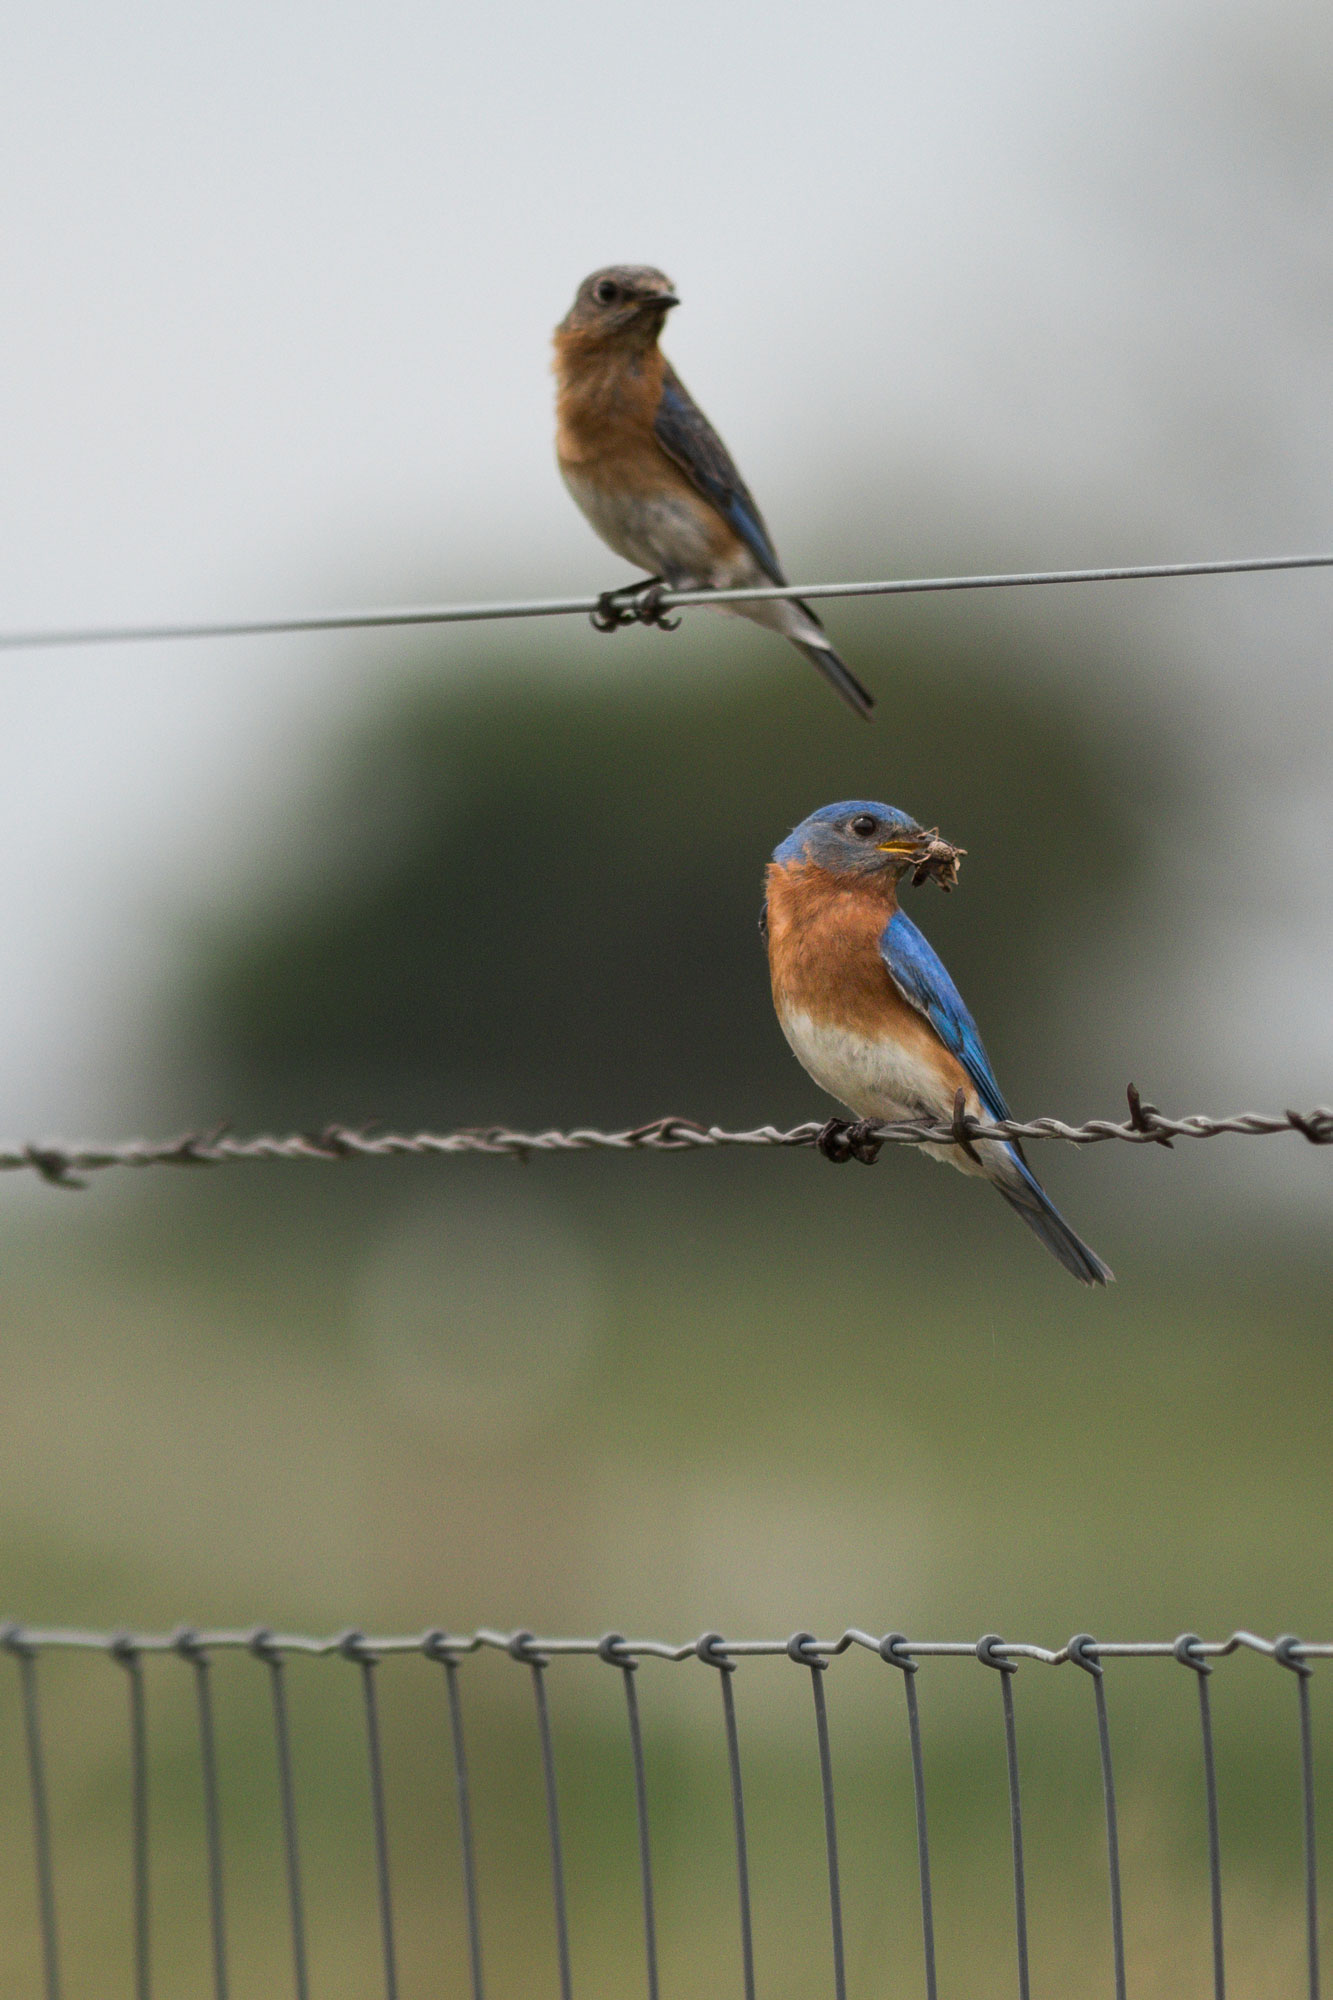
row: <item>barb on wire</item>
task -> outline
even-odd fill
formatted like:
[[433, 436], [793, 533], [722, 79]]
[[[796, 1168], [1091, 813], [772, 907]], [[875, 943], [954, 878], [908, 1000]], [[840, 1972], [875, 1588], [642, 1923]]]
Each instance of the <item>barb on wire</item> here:
[[[420, 626], [585, 614], [596, 622], [603, 614], [601, 596], [444, 605], [407, 606], [222, 621], [54, 628], [0, 632], [0, 650], [10, 650]], [[662, 591], [654, 597], [654, 610], [788, 599], [827, 599], [918, 594], [950, 591], [1260, 573], [1333, 567], [1333, 554], [1301, 554], [1192, 562], [797, 585], [721, 590]]]
[[[464, 1128], [449, 1132], [382, 1132], [333, 1124], [313, 1133], [235, 1137], [223, 1126], [162, 1141], [132, 1140], [108, 1145], [0, 1144], [0, 1172], [32, 1170], [54, 1186], [82, 1189], [87, 1174], [113, 1167], [204, 1167], [239, 1161], [330, 1161], [478, 1154], [526, 1158], [533, 1153], [612, 1152], [685, 1152], [735, 1148], [814, 1148], [826, 1123], [810, 1122], [783, 1130], [770, 1125], [732, 1131], [669, 1115], [631, 1128], [607, 1130], [585, 1127], [524, 1132], [502, 1127]], [[1130, 1116], [1122, 1121], [1095, 1119], [1076, 1125], [1049, 1116], [1031, 1120], [980, 1120], [960, 1110], [947, 1122], [903, 1121], [864, 1128], [869, 1146], [974, 1146], [978, 1141], [1059, 1139], [1078, 1146], [1119, 1140], [1133, 1145], [1169, 1145], [1172, 1140], [1296, 1133], [1314, 1145], [1333, 1145], [1333, 1106], [1270, 1114], [1167, 1117], [1129, 1085]]]

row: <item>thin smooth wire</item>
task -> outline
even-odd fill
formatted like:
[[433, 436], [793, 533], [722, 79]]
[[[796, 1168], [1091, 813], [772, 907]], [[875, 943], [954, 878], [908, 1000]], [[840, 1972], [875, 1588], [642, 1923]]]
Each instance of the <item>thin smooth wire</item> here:
[[650, 1827], [647, 1803], [645, 1761], [635, 1679], [637, 1662], [625, 1661], [620, 1663], [625, 1697], [634, 1777], [636, 1816], [640, 1864], [648, 2000], [658, 2000], [659, 1987], [655, 1912], [651, 1858]]
[[[458, 1657], [488, 1649], [511, 1653], [520, 1642], [547, 1656], [596, 1656], [604, 1642], [600, 1636], [541, 1636], [483, 1627], [469, 1633], [449, 1634], [433, 1629], [424, 1632], [363, 1636], [360, 1646], [375, 1657], [420, 1653], [438, 1659], [445, 1652]], [[110, 1652], [127, 1643], [142, 1655], [178, 1653], [178, 1632], [126, 1634], [88, 1629], [12, 1626], [4, 1627], [5, 1642], [15, 1649]], [[325, 1636], [240, 1628], [199, 1630], [194, 1639], [211, 1651], [249, 1650], [268, 1661], [283, 1654], [322, 1659], [342, 1654], [345, 1632]], [[788, 1654], [790, 1638], [723, 1639], [710, 1632], [698, 1640], [674, 1642], [653, 1638], [629, 1638], [620, 1642], [624, 1654], [678, 1663], [701, 1657], [700, 1648], [706, 1646], [708, 1663]], [[880, 1638], [858, 1628], [848, 1628], [838, 1637], [805, 1642], [805, 1652], [836, 1658], [855, 1646], [880, 1655], [891, 1639], [900, 1658], [977, 1658], [977, 1641]], [[1224, 1638], [1208, 1641], [1190, 1639], [1194, 1658], [1217, 1660], [1245, 1649], [1274, 1660], [1285, 1643], [1240, 1628]], [[1069, 1643], [1054, 1649], [1031, 1643], [986, 1640], [993, 1660], [1007, 1659], [1060, 1667], [1074, 1659]], [[1179, 1640], [1097, 1641], [1098, 1658], [1170, 1659], [1178, 1656]], [[1333, 1641], [1296, 1641], [1284, 1649], [1292, 1660], [1333, 1660]]]
[[220, 1830], [220, 1808], [209, 1660], [201, 1648], [183, 1642], [180, 1649], [194, 1669], [204, 1811], [210, 1924], [215, 2000], [229, 2000], [223, 1889], [223, 1869]]
[[1308, 2000], [1319, 2000], [1320, 1982], [1317, 1858], [1317, 1834], [1314, 1792], [1314, 1757], [1309, 1685], [1314, 1670], [1299, 1654], [1299, 1641], [1289, 1633], [1275, 1641], [1274, 1658], [1297, 1676], [1301, 1777]]
[[20, 1673], [27, 1756], [43, 1960], [43, 1978], [46, 2000], [60, 2000], [61, 1989], [50, 1825], [34, 1655], [29, 1648], [14, 1646]]
[[[739, 1131], [702, 1125], [686, 1118], [666, 1116], [635, 1127], [608, 1130], [586, 1127], [525, 1132], [502, 1127], [465, 1128], [449, 1132], [380, 1133], [334, 1124], [318, 1132], [234, 1138], [225, 1132], [191, 1133], [166, 1141], [132, 1140], [104, 1146], [50, 1142], [0, 1145], [0, 1171], [34, 1171], [53, 1185], [77, 1190], [86, 1174], [115, 1167], [204, 1167], [236, 1162], [337, 1162], [352, 1159], [486, 1155], [525, 1159], [535, 1153], [613, 1152], [689, 1152], [733, 1148], [813, 1149], [825, 1127], [813, 1121], [783, 1130], [769, 1125]], [[1167, 1144], [1174, 1139], [1298, 1134], [1314, 1145], [1333, 1145], [1333, 1106], [1271, 1114], [1245, 1113], [1219, 1118], [1198, 1114], [1172, 1119], [1139, 1101], [1135, 1115], [1124, 1121], [1095, 1119], [1076, 1126], [1050, 1116], [1029, 1121], [979, 1119], [964, 1114], [956, 1122], [900, 1121], [868, 1127], [865, 1136], [875, 1144], [914, 1146], [970, 1145], [986, 1139], [1060, 1139], [1079, 1146], [1116, 1140], [1138, 1146]]]
[[372, 1655], [364, 1656], [352, 1649], [351, 1656], [357, 1659], [361, 1671], [376, 1870], [385, 2000], [397, 2000], [398, 1986], [381, 1737], [374, 1675], [379, 1661]]
[[476, 1867], [468, 1770], [466, 1757], [460, 1692], [457, 1681], [458, 1661], [450, 1653], [439, 1654], [446, 1678], [459, 1827], [470, 1967], [472, 2000], [484, 2000], [484, 1990]]
[[731, 1671], [727, 1664], [723, 1662], [720, 1676], [736, 1849], [742, 1954], [743, 1987], [745, 2000], [755, 2000], [755, 1975], [747, 1834], [737, 1725]]
[[915, 1681], [917, 1665], [906, 1653], [904, 1636], [895, 1633], [880, 1643], [881, 1656], [891, 1660], [902, 1669], [908, 1723], [915, 1812], [926, 2000], [937, 2000], [934, 1924], [923, 1753]]
[[136, 2000], [151, 2000], [151, 1959], [147, 1743], [145, 1699], [141, 1656], [133, 1644], [123, 1641], [112, 1650], [127, 1674], [129, 1693], [132, 1800], [133, 1919]]
[[1000, 1674], [1005, 1734], [1012, 1844], [1018, 1981], [1020, 2000], [1029, 2000], [1030, 1990], [1029, 1954], [1024, 1853], [1018, 1756], [1012, 1686], [1014, 1668], [1010, 1666]]
[[[435, 625], [555, 616], [589, 615], [602, 608], [601, 596], [466, 604], [394, 607], [257, 619], [60, 628], [0, 633], [0, 650], [11, 650]], [[1011, 573], [708, 590], [663, 591], [655, 603], [660, 610], [793, 599], [831, 599], [1083, 583], [1182, 578], [1333, 567], [1333, 554], [1297, 555]]]
[[1116, 1797], [1103, 1676], [1093, 1677], [1104, 1790], [1113, 1953], [1115, 2000], [1126, 2000], [1126, 1977], [1121, 1878]]
[[1173, 1648], [1174, 1657], [1194, 1672], [1197, 1686], [1205, 1794], [1210, 1893], [1211, 1935], [1214, 2000], [1226, 2000], [1220, 1833], [1214, 1748], [1208, 1682], [1212, 1669], [1202, 1657], [1202, 1650], [1195, 1634], [1180, 1635]]
[[846, 2000], [845, 1950], [835, 1802], [830, 1745], [823, 1677], [828, 1663], [820, 1658], [809, 1662], [816, 1725], [825, 1831], [833, 1959], [835, 2000]]
[[[305, 1922], [293, 1775], [284, 1676], [284, 1665], [278, 1649], [266, 1637], [259, 1653], [269, 1667], [282, 1821], [296, 2000], [308, 2000], [309, 1989]], [[253, 1649], [255, 1642], [252, 1634], [250, 1643]]]
[[1115, 2000], [1126, 2000], [1126, 1978], [1118, 1821], [1114, 1774], [1104, 1682], [1104, 1671], [1097, 1657], [1096, 1644], [1091, 1635], [1081, 1634], [1070, 1642], [1070, 1656], [1089, 1673], [1093, 1681], [1104, 1799], [1112, 1939]]
[[1320, 1988], [1316, 1828], [1314, 1796], [1314, 1765], [1309, 1685], [1310, 1672], [1308, 1668], [1298, 1675], [1298, 1688], [1302, 1773], [1303, 1826], [1307, 1936], [1307, 1965], [1309, 2000], [1319, 2000]]
[[550, 1850], [561, 2000], [572, 2000], [572, 1981], [565, 1879], [553, 1746], [544, 1680], [545, 1660], [529, 1656], [537, 1719]]

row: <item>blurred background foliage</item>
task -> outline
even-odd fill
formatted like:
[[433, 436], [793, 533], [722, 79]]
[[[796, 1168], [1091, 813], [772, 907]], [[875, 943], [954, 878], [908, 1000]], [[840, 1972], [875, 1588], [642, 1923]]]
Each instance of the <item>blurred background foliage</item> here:
[[[8, 1219], [0, 1284], [6, 1387], [0, 1491], [6, 1599], [30, 1621], [630, 1629], [674, 1636], [861, 1626], [955, 1636], [1333, 1628], [1328, 1541], [1329, 1263], [1325, 1233], [1199, 1198], [1203, 1153], [1041, 1148], [1037, 1165], [1121, 1279], [1106, 1297], [1082, 1294], [986, 1192], [914, 1156], [834, 1170], [809, 1154], [348, 1165], [103, 1178], [79, 1198], [46, 1192]], [[795, 819], [836, 795], [888, 796], [969, 849], [958, 893], [909, 897], [979, 1016], [1000, 1075], [1021, 1110], [1110, 1110], [1145, 1042], [1154, 958], [1178, 942], [1181, 856], [1217, 837], [1216, 807], [1159, 685], [1170, 669], [1108, 626], [939, 604], [840, 611], [837, 630], [882, 694], [877, 728], [861, 730], [775, 644], [696, 618], [674, 639], [590, 640], [580, 629], [440, 642], [317, 747], [270, 814], [248, 875], [178, 917], [175, 971], [142, 1035], [136, 1099], [149, 1122], [316, 1129], [324, 1123], [631, 1122], [669, 1111], [736, 1124], [819, 1116], [829, 1107], [791, 1059], [773, 1021], [756, 922], [764, 857]], [[1208, 1991], [1194, 1695], [1189, 1677], [1163, 1666], [1116, 1676], [1136, 1991]], [[1270, 1992], [1300, 1969], [1292, 1689], [1276, 1668], [1218, 1678], [1235, 1991]], [[724, 1779], [713, 1677], [690, 1669], [643, 1672], [669, 1992], [692, 1990], [736, 1951]], [[1012, 1982], [997, 1692], [989, 1676], [933, 1669], [926, 1690], [941, 1896], [941, 1961], [953, 1990], [1002, 1994]], [[129, 1976], [122, 1686], [98, 1660], [46, 1669], [62, 1891], [79, 1991]], [[850, 1661], [831, 1674], [857, 1991], [911, 1992], [920, 1976], [897, 1679]], [[1103, 1980], [1107, 1967], [1090, 1689], [1023, 1675], [1038, 1992]], [[818, 1819], [804, 1675], [747, 1669], [742, 1694], [763, 1991], [793, 1995], [826, 1969]], [[555, 1990], [527, 1676], [485, 1661], [465, 1668], [483, 1834], [483, 1904], [495, 1992]], [[350, 1668], [292, 1670], [318, 1991], [373, 1991], [375, 1957], [362, 1761]], [[636, 1988], [636, 1912], [619, 1693], [601, 1666], [553, 1679], [568, 1819], [578, 1990]], [[383, 1670], [407, 1990], [465, 1991], [440, 1687], [415, 1666]], [[238, 1991], [270, 1991], [288, 1977], [270, 1749], [259, 1670], [229, 1661], [217, 1673]], [[150, 1668], [160, 1969], [165, 1992], [202, 1991], [206, 1965], [192, 1712], [181, 1668]], [[8, 1813], [0, 1993], [29, 1993], [36, 1975], [25, 1826]], [[0, 1767], [17, 1802], [22, 1747], [12, 1700], [0, 1721]]]
[[[756, 925], [766, 855], [794, 822], [830, 798], [887, 796], [970, 849], [958, 907], [910, 898], [997, 1039], [1038, 1089], [1053, 1083], [1047, 995], [1066, 964], [1122, 922], [1129, 899], [1152, 894], [1168, 822], [1191, 781], [1162, 745], [1133, 760], [1124, 725], [1068, 683], [1107, 677], [1091, 635], [1042, 675], [999, 621], [889, 609], [852, 619], [882, 695], [877, 725], [851, 731], [817, 682], [761, 644], [726, 646], [727, 628], [708, 618], [675, 639], [600, 643], [582, 680], [550, 670], [590, 650], [563, 629], [544, 637], [545, 673], [491, 640], [465, 685], [436, 676], [387, 695], [332, 758], [287, 828], [294, 849], [273, 888], [247, 893], [198, 935], [187, 1004], [193, 1100], [212, 1069], [220, 1102], [247, 1121], [310, 1122], [342, 1103], [349, 1117], [615, 1121], [693, 1105], [734, 1118], [800, 1115], [811, 1094], [774, 1031]], [[708, 675], [709, 650], [722, 648], [731, 670]]]

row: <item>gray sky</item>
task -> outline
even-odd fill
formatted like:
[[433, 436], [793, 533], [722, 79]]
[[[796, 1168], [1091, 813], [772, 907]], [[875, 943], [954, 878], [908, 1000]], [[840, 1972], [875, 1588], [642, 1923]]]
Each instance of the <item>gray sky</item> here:
[[[9, 10], [0, 78], [6, 365], [0, 385], [0, 623], [6, 627], [599, 588], [621, 574], [567, 503], [552, 468], [546, 340], [580, 275], [612, 258], [660, 262], [683, 291], [672, 356], [733, 443], [798, 576], [832, 545], [854, 466], [857, 559], [908, 570], [942, 548], [966, 567], [1162, 559], [1333, 547], [1333, 20], [1296, 0], [1090, 5], [678, 4], [665, 14], [613, 7], [233, 4], [226, 9], [56, 3]], [[96, 1130], [116, 1106], [115, 1069], [161, 963], [164, 915], [218, 891], [251, 849], [266, 792], [299, 784], [304, 751], [366, 692], [365, 644], [321, 639], [6, 656], [0, 663], [0, 1126], [7, 1133]], [[1333, 781], [1329, 775], [1331, 578], [1146, 586], [1120, 615], [1174, 661], [1251, 856], [1268, 839], [1300, 863], [1262, 881], [1231, 854], [1199, 857], [1192, 878], [1198, 940], [1168, 1004], [1191, 1027], [1191, 1077], [1221, 1107], [1333, 1095]]]

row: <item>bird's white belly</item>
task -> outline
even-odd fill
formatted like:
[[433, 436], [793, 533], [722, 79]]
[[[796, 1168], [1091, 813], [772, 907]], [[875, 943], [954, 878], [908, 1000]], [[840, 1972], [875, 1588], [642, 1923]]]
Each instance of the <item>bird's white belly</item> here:
[[937, 1114], [942, 1108], [939, 1078], [924, 1062], [892, 1041], [866, 1036], [811, 1017], [808, 1013], [793, 1011], [779, 1015], [782, 1029], [798, 1058], [817, 1083], [862, 1118], [897, 1119]]
[[693, 501], [687, 492], [667, 490], [651, 494], [605, 486], [581, 469], [561, 466], [562, 475], [574, 499], [598, 534], [614, 551], [651, 574], [661, 576], [676, 588], [722, 587], [716, 543], [717, 529], [710, 521], [706, 503]]
[[[798, 1059], [817, 1083], [861, 1118], [882, 1121], [927, 1118], [947, 1121], [952, 1115], [952, 1094], [939, 1070], [909, 1048], [889, 1039], [861, 1035], [795, 1010], [779, 1013], [780, 1026]], [[977, 1165], [955, 1146], [928, 1146], [922, 1149], [967, 1173], [979, 1172]]]

